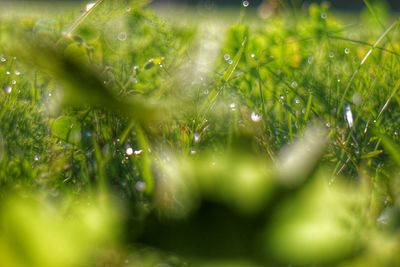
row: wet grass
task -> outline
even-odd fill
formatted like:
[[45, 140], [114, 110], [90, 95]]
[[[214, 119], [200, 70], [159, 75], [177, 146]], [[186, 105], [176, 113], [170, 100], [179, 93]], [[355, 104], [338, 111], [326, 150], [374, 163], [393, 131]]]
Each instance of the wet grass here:
[[104, 1], [80, 7], [72, 5], [61, 10], [56, 8], [40, 14], [15, 4], [7, 4], [0, 17], [0, 137], [0, 266], [336, 266], [398, 266], [400, 213], [399, 186], [400, 149], [399, 145], [400, 117], [399, 79], [400, 59], [399, 20], [379, 6], [367, 2], [363, 13], [352, 18], [331, 12], [326, 4], [296, 10], [286, 7], [265, 20], [260, 19], [255, 10], [242, 7], [235, 10], [201, 9], [174, 10], [150, 9], [145, 1]]

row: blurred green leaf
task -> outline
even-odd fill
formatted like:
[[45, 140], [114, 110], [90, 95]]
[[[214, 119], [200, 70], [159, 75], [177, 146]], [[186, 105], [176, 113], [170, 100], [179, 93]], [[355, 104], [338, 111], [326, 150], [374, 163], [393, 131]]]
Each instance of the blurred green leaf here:
[[77, 145], [80, 143], [82, 136], [81, 128], [80, 124], [75, 118], [67, 116], [62, 116], [54, 120], [51, 127], [52, 134], [61, 139], [72, 144]]

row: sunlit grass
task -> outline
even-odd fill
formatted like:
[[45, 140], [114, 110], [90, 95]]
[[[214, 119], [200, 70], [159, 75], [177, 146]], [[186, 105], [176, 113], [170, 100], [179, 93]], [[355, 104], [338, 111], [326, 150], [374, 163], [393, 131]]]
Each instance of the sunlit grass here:
[[352, 19], [331, 12], [326, 4], [296, 10], [285, 6], [265, 21], [258, 17], [256, 10], [242, 7], [230, 10], [208, 9], [151, 10], [145, 1], [104, 1], [88, 5], [73, 5], [36, 12], [40, 5], [4, 4], [0, 17], [0, 200], [0, 266], [157, 266], [162, 263], [176, 266], [398, 266], [399, 236], [400, 99], [398, 95], [400, 62], [399, 21], [383, 8], [367, 2], [362, 15]]

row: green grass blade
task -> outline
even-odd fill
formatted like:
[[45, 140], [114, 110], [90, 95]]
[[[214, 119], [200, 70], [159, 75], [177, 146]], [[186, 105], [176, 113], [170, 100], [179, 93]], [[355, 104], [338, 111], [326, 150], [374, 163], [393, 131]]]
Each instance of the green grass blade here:
[[242, 43], [241, 46], [241, 47], [235, 56], [232, 63], [225, 72], [223, 76], [223, 80], [224, 82], [228, 82], [231, 78], [241, 59], [244, 51], [247, 39], [245, 38]]
[[386, 135], [382, 133], [381, 134], [378, 130], [374, 130], [375, 135], [381, 139], [382, 144], [389, 155], [391, 155], [393, 160], [395, 161], [398, 166], [400, 166], [400, 145], [396, 143], [390, 138]]

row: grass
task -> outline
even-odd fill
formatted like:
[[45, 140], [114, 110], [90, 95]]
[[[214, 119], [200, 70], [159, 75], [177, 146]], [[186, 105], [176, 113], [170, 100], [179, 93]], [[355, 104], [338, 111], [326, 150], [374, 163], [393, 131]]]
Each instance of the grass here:
[[145, 1], [103, 1], [82, 8], [72, 5], [40, 14], [12, 3], [0, 17], [0, 136], [0, 266], [7, 266], [372, 266], [398, 266], [400, 211], [399, 84], [400, 55], [399, 20], [381, 6], [365, 1], [366, 8], [357, 19], [331, 12], [326, 4], [297, 9], [286, 6], [266, 20], [259, 19], [253, 9], [243, 7], [237, 10], [151, 10]]

